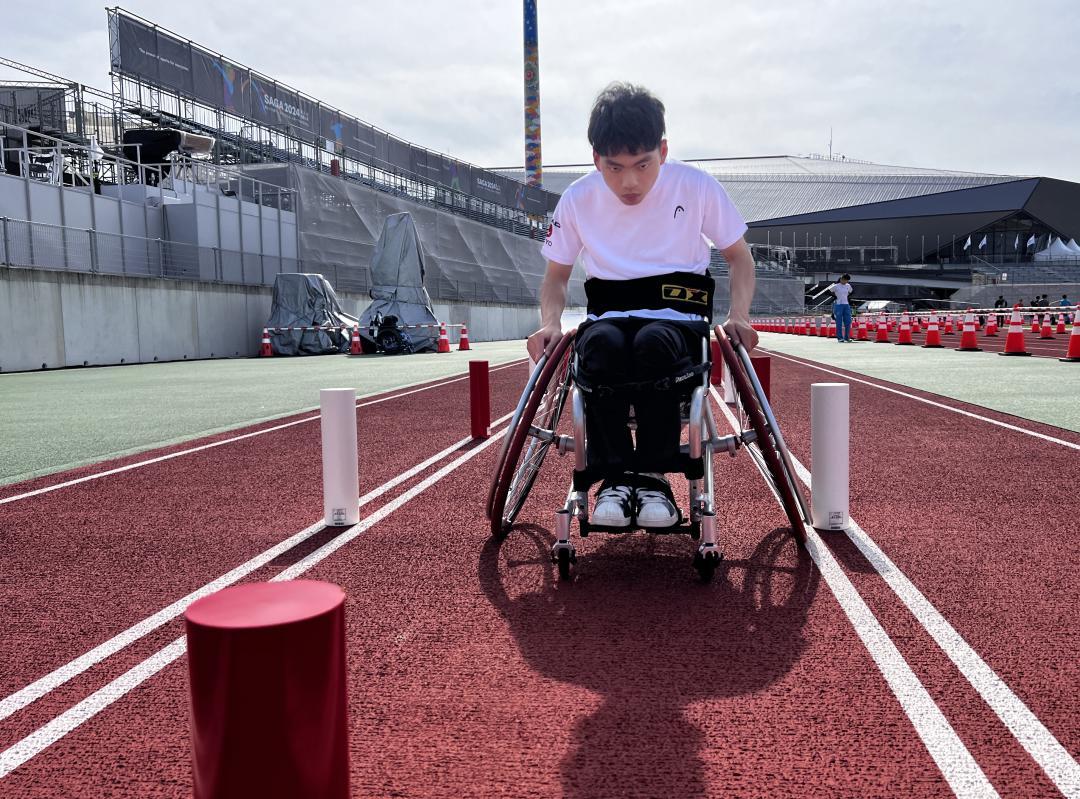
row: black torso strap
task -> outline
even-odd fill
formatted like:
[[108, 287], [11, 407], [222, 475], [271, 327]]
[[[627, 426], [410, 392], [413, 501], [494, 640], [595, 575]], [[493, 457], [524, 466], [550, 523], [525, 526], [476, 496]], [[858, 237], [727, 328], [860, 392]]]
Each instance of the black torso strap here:
[[598, 317], [609, 311], [625, 311], [670, 309], [711, 319], [715, 284], [713, 277], [685, 272], [673, 272], [665, 274], [628, 280], [611, 280], [591, 278], [584, 283], [588, 304], [588, 313]]

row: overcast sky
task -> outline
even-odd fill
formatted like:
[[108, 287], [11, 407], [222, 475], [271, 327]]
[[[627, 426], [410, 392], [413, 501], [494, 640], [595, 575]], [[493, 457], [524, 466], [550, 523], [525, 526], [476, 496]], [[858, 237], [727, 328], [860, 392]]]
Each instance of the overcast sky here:
[[[665, 102], [671, 155], [681, 159], [827, 152], [831, 126], [834, 153], [879, 163], [1007, 174], [1048, 176], [1080, 181], [1080, 19], [1073, 0], [752, 0], [538, 0], [543, 163], [579, 163], [591, 159], [586, 139], [587, 114], [596, 93], [611, 80], [627, 80], [648, 86]], [[124, 8], [407, 140], [486, 167], [523, 164], [522, 3], [518, 0], [318, 0], [314, 2], [187, 0], [176, 4], [127, 0]], [[102, 89], [108, 89], [108, 38], [104, 7], [96, 2], [72, 0], [35, 14], [20, 0], [0, 0], [4, 28], [0, 54]]]

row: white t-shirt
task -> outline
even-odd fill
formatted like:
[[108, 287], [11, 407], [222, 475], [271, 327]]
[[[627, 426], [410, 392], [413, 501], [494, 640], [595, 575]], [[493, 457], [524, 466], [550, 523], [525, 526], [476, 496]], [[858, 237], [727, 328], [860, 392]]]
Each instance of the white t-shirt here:
[[831, 286], [830, 289], [836, 297], [835, 304], [842, 305], [848, 305], [848, 299], [852, 289], [850, 284], [836, 283]]
[[[722, 250], [737, 242], [748, 229], [743, 219], [716, 178], [671, 158], [661, 165], [657, 181], [638, 205], [626, 206], [606, 185], [599, 170], [589, 173], [568, 186], [558, 202], [542, 251], [545, 258], [560, 264], [574, 264], [580, 254], [587, 278], [625, 280], [674, 272], [706, 273], [710, 258], [709, 241]], [[604, 317], [633, 315], [651, 318], [685, 319], [698, 317], [669, 309], [604, 313]]]

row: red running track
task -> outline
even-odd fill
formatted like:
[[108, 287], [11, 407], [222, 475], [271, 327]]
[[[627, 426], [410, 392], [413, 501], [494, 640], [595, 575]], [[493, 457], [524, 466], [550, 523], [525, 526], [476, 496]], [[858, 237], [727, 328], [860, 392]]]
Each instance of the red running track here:
[[[481, 507], [497, 445], [484, 451], [304, 575], [338, 582], [348, 593], [352, 770], [355, 796], [941, 796], [950, 789], [818, 571], [782, 527], [783, 516], [747, 459], [718, 458], [719, 520], [728, 560], [709, 587], [695, 584], [687, 539], [595, 536], [580, 544], [575, 582], [557, 583], [549, 560], [551, 513], [563, 500], [570, 463], [553, 458], [546, 465], [518, 529], [500, 548], [488, 541]], [[1060, 543], [1080, 499], [1074, 479], [1076, 451], [852, 382], [852, 515], [1072, 754], [1080, 744], [1080, 712], [1067, 687], [1078, 685], [1078, 640], [1068, 599], [1078, 596], [1076, 550]], [[156, 480], [138, 470], [110, 492], [105, 479], [46, 495], [66, 516], [42, 534], [43, 509], [21, 518], [14, 567], [4, 560], [3, 601], [19, 610], [4, 622], [3, 677], [7, 693], [318, 518], [319, 480], [265, 462], [317, 451], [317, 427], [312, 423], [177, 459]], [[190, 794], [186, 674], [181, 659], [20, 767], [0, 783], [12, 796], [185, 796]], [[1004, 796], [1057, 796], [1052, 784], [846, 537], [831, 535], [828, 545], [997, 790]], [[359, 411], [366, 488], [460, 439], [467, 427], [464, 383], [439, 392], [446, 416], [415, 419], [430, 403], [423, 393], [403, 425], [387, 403]], [[4, 749], [177, 636], [177, 624], [102, 663], [0, 725]], [[809, 465], [808, 384], [837, 377], [779, 357], [773, 363], [773, 399], [794, 454]], [[492, 374], [496, 416], [510, 409], [525, 368]], [[947, 402], [1077, 443], [1080, 436]], [[263, 580], [300, 555], [292, 554], [250, 578]], [[161, 524], [131, 529], [150, 505]], [[21, 503], [0, 507], [6, 520]]]

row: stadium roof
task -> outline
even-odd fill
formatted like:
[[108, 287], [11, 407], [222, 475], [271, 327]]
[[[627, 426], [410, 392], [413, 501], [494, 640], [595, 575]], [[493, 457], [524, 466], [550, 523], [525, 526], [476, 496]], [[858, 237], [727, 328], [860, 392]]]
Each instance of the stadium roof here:
[[[1023, 180], [1016, 176], [876, 164], [839, 158], [788, 156], [781, 155], [749, 158], [701, 159], [687, 162], [713, 175], [722, 183], [748, 223], [752, 223], [814, 212]], [[560, 194], [575, 180], [591, 171], [593, 164], [544, 167], [544, 189]], [[523, 179], [523, 169], [503, 169], [497, 171], [519, 180]]]

